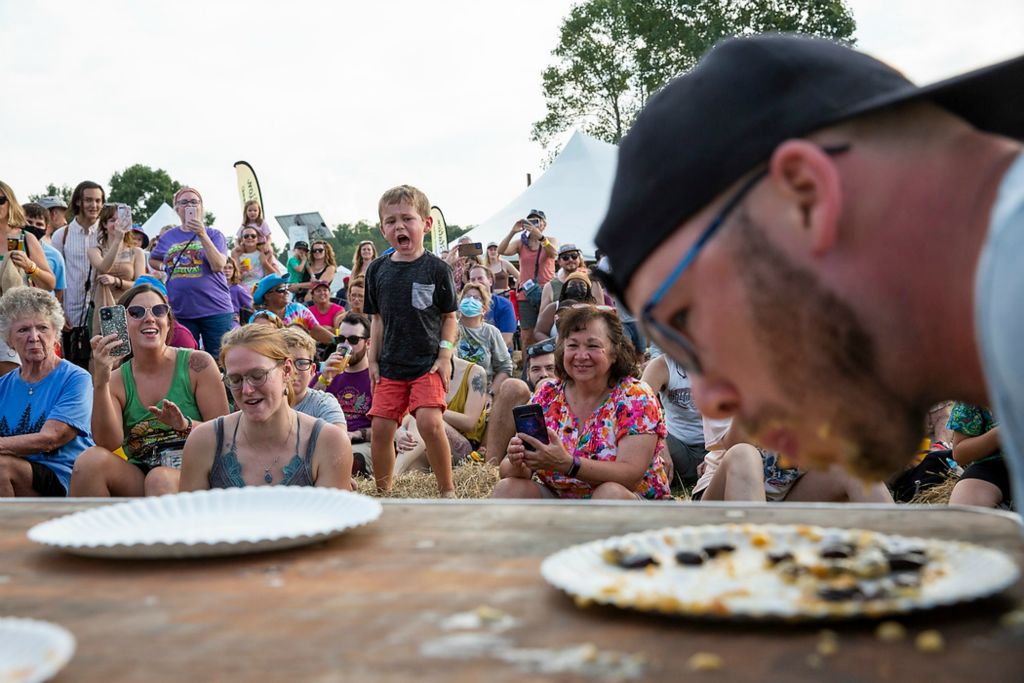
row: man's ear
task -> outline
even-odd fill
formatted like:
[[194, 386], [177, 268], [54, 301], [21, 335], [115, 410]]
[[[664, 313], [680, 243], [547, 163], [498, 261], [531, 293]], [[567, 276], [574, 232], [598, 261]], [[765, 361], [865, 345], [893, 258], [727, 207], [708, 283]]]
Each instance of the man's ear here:
[[784, 142], [776, 148], [770, 160], [769, 175], [783, 200], [791, 203], [797, 214], [802, 228], [808, 232], [809, 247], [813, 255], [819, 256], [829, 251], [835, 244], [838, 238], [838, 223], [842, 206], [842, 192], [840, 176], [831, 156], [815, 143], [801, 139], [792, 139]]

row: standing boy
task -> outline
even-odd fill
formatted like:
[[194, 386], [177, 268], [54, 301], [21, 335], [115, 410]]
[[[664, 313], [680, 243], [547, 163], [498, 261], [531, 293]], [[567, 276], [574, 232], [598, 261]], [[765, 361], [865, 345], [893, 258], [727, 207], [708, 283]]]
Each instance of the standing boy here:
[[431, 228], [430, 203], [421, 190], [404, 185], [389, 190], [381, 197], [378, 208], [382, 233], [393, 249], [392, 254], [373, 260], [366, 273], [364, 312], [371, 317], [369, 368], [373, 392], [371, 438], [371, 455], [374, 475], [379, 491], [390, 491], [395, 458], [394, 439], [397, 427], [407, 412], [411, 412], [426, 446], [427, 459], [435, 475], [442, 497], [454, 497], [451, 464], [451, 453], [442, 419], [452, 367], [452, 357], [457, 328], [455, 313], [457, 302], [451, 270], [443, 261], [423, 249], [423, 236]]

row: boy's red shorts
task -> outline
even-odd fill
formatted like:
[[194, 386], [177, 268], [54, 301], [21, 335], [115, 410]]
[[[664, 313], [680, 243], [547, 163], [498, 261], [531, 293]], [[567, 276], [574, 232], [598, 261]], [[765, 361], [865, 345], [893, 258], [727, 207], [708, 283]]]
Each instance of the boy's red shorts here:
[[424, 407], [438, 408], [442, 410], [446, 409], [446, 394], [439, 373], [429, 372], [413, 380], [395, 380], [382, 377], [374, 391], [371, 408], [367, 415], [371, 417], [380, 417], [400, 423], [407, 412], [415, 415], [418, 409]]

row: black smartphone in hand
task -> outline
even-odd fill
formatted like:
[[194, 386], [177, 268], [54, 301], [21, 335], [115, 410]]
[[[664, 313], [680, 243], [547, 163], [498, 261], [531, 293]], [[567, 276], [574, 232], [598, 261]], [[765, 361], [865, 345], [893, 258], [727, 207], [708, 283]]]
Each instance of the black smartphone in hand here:
[[[542, 408], [536, 404], [528, 404], [513, 408], [513, 415], [516, 431], [530, 436], [545, 444], [549, 443], [545, 420]], [[532, 451], [536, 450], [524, 441], [524, 447], [528, 450]]]

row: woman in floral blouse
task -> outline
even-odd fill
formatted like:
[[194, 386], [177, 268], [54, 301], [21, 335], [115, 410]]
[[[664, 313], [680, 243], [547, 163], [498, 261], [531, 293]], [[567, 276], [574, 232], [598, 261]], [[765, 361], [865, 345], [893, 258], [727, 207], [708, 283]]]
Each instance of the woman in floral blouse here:
[[556, 349], [556, 371], [560, 380], [542, 385], [531, 400], [544, 409], [549, 445], [521, 433], [512, 438], [499, 470], [502, 478], [494, 490], [494, 497], [539, 498], [657, 499], [670, 497], [670, 485], [664, 462], [666, 428], [661, 408], [651, 388], [634, 377], [636, 357], [623, 332], [622, 324], [613, 308], [583, 304], [569, 311], [559, 322], [559, 339]]

